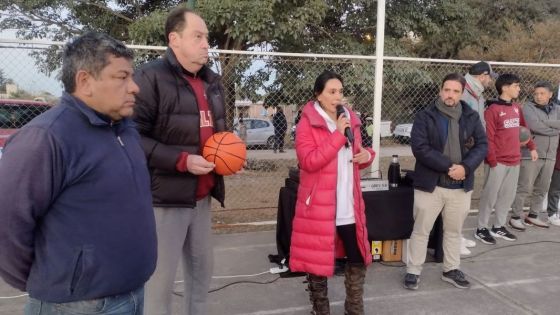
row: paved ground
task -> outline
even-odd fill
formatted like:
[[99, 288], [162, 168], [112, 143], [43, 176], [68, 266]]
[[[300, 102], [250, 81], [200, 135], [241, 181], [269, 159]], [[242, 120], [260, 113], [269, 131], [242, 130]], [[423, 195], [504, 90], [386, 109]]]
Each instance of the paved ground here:
[[[427, 263], [422, 274], [419, 291], [410, 291], [403, 288], [402, 281], [405, 269], [398, 264], [392, 267], [376, 263], [368, 269], [365, 292], [366, 314], [505, 314], [509, 315], [524, 314], [560, 314], [560, 276], [559, 272], [560, 258], [560, 228], [554, 227], [549, 230], [529, 228], [527, 232], [517, 233], [520, 239], [516, 242], [498, 241], [497, 246], [479, 245], [473, 249], [473, 256], [462, 261], [462, 268], [474, 285], [470, 290], [460, 290], [440, 280], [441, 264]], [[282, 278], [275, 280], [279, 276], [266, 273], [273, 265], [268, 262], [267, 255], [276, 253], [274, 231], [221, 235], [215, 235], [215, 277], [211, 287], [216, 289], [236, 281], [275, 282], [268, 284], [241, 283], [234, 284], [210, 294], [209, 315], [238, 315], [309, 314], [309, 308], [307, 294], [302, 283], [303, 278]], [[343, 314], [343, 278], [335, 277], [329, 281], [332, 314]], [[0, 298], [0, 315], [21, 314], [25, 298]], [[21, 294], [0, 281], [0, 297], [6, 297]], [[173, 299], [176, 314], [180, 314], [182, 285], [177, 283], [177, 295]], [[468, 236], [472, 235], [476, 216], [469, 216], [464, 233]], [[231, 276], [256, 274], [266, 272], [258, 276]]]

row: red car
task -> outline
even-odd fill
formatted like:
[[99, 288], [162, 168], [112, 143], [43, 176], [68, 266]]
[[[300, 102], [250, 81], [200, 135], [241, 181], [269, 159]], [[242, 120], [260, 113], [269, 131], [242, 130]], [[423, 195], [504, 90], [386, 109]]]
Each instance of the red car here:
[[37, 116], [51, 108], [49, 103], [37, 101], [12, 99], [0, 99], [0, 158], [5, 143], [9, 136], [16, 132], [20, 128]]

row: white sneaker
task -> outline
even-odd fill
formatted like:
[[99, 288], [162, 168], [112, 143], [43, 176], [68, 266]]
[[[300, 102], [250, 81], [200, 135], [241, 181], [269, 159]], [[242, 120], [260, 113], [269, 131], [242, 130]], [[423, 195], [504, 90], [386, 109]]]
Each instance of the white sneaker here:
[[508, 222], [510, 227], [517, 231], [525, 231], [526, 229], [522, 219], [521, 218], [517, 219], [510, 218], [510, 219]]
[[471, 251], [466, 247], [462, 245], [464, 244], [461, 244], [460, 251], [460, 255], [463, 256], [467, 256], [471, 254]]
[[526, 216], [524, 222], [525, 225], [534, 226], [542, 228], [549, 228], [549, 224], [541, 220], [537, 217], [535, 218], [528, 216]]
[[553, 225], [558, 226], [560, 226], [560, 218], [558, 213], [548, 217], [548, 222]]
[[462, 237], [462, 243], [461, 245], [462, 247], [471, 248], [476, 246], [476, 242], [466, 238]]

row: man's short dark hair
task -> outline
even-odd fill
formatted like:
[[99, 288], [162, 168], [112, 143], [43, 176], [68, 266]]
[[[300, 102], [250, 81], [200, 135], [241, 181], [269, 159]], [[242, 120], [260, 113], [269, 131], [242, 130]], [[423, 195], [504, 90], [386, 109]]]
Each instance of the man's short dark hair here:
[[495, 80], [498, 76], [492, 69], [491, 65], [488, 63], [483, 61], [479, 61], [481, 62], [476, 63], [471, 66], [469, 70], [469, 74], [474, 75], [479, 75], [486, 74], [490, 75]]
[[180, 6], [172, 10], [167, 17], [165, 25], [165, 37], [168, 42], [169, 40], [169, 34], [172, 32], [181, 32], [186, 26], [186, 13], [190, 13], [197, 14], [192, 10], [184, 6]]
[[554, 92], [554, 88], [550, 82], [548, 81], [546, 81], [542, 80], [544, 81], [539, 81], [534, 85], [534, 89], [540, 88], [544, 88], [548, 90], [548, 91], [553, 93]]
[[100, 73], [109, 63], [110, 56], [132, 60], [135, 53], [121, 42], [104, 33], [92, 32], [88, 32], [67, 43], [64, 49], [63, 56], [63, 63], [60, 77], [66, 92], [71, 93], [75, 92], [76, 86], [76, 74], [81, 70], [85, 70], [94, 77], [97, 78]]
[[466, 85], [466, 81], [463, 75], [459, 73], [451, 73], [447, 75], [446, 75], [442, 82], [441, 87], [442, 89], [445, 82], [450, 81], [456, 81], [460, 83], [462, 87], [462, 91], [463, 91]]
[[508, 73], [499, 76], [495, 83], [496, 89], [499, 95], [501, 95], [503, 90], [503, 87], [511, 85], [515, 83], [520, 83], [520, 79], [517, 75]]

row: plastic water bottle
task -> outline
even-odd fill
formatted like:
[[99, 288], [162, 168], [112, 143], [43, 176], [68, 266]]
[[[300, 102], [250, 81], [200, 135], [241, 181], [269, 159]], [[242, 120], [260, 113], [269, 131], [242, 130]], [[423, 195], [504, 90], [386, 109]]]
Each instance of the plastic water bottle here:
[[398, 155], [392, 155], [392, 160], [388, 170], [388, 178], [389, 186], [392, 187], [398, 187], [400, 182], [400, 165], [398, 159]]

